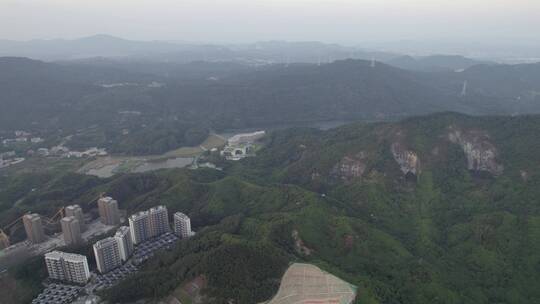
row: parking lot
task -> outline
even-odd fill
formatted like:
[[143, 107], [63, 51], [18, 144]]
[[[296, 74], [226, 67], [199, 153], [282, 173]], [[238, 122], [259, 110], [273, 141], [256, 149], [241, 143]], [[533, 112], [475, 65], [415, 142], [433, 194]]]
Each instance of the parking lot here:
[[63, 284], [50, 284], [47, 288], [32, 301], [32, 304], [64, 304], [71, 303], [79, 294], [83, 288], [78, 286], [69, 285]]
[[109, 288], [113, 286], [130, 275], [138, 271], [138, 266], [153, 256], [157, 250], [164, 249], [171, 249], [175, 243], [180, 239], [177, 236], [169, 232], [158, 237], [144, 242], [136, 246], [132, 258], [123, 265], [107, 273], [96, 275], [85, 288], [81, 287], [63, 284], [51, 284], [37, 297], [32, 302], [32, 304], [65, 304], [72, 303], [79, 295], [84, 288], [89, 295], [93, 295], [93, 292]]
[[163, 249], [168, 249], [172, 248], [173, 244], [179, 240], [177, 236], [172, 233], [168, 232], [154, 239], [146, 241], [138, 245], [137, 246], [134, 252], [132, 260], [135, 265], [139, 265], [154, 255], [156, 250]]
[[179, 240], [177, 236], [171, 233], [166, 233], [154, 239], [146, 241], [138, 245], [135, 249], [131, 259], [123, 265], [105, 274], [99, 275], [96, 278], [96, 284], [93, 288], [94, 291], [110, 288], [129, 275], [137, 271], [139, 265], [153, 256], [157, 250], [164, 249], [168, 249], [172, 248], [173, 244]]
[[137, 271], [138, 269], [137, 267], [128, 262], [120, 267], [113, 270], [105, 274], [99, 275], [96, 278], [96, 284], [93, 290], [99, 290], [108, 288], [114, 285], [129, 275]]

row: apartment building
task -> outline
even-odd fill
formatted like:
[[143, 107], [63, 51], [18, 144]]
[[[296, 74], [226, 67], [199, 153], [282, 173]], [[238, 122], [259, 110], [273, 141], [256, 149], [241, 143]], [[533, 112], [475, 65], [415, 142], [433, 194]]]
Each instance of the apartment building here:
[[137, 213], [130, 216], [129, 219], [129, 225], [131, 237], [133, 244], [139, 244], [150, 238], [150, 217], [148, 211], [142, 211]]
[[79, 221], [76, 217], [72, 216], [68, 216], [61, 219], [61, 226], [64, 240], [66, 245], [70, 246], [82, 244], [82, 238]]
[[174, 233], [180, 237], [183, 238], [188, 238], [192, 235], [190, 219], [188, 216], [183, 213], [179, 212], [174, 213]]
[[119, 252], [122, 262], [126, 262], [132, 254], [134, 249], [133, 244], [131, 237], [130, 228], [126, 226], [121, 226], [116, 232], [114, 236], [115, 240], [117, 241], [119, 248]]
[[101, 222], [107, 225], [112, 225], [112, 226], [120, 224], [120, 218], [118, 206], [118, 202], [110, 197], [103, 197], [98, 200], [98, 208]]
[[149, 209], [149, 229], [150, 227], [149, 238], [158, 236], [170, 231], [169, 221], [167, 208], [164, 206], [157, 206]]
[[44, 232], [41, 218], [39, 214], [33, 213], [35, 214], [27, 214], [23, 216], [23, 222], [26, 233], [28, 239], [31, 243], [35, 244], [43, 242], [46, 238]]
[[81, 207], [78, 205], [70, 205], [65, 208], [65, 216], [67, 217], [72, 216], [76, 218], [78, 220], [80, 228], [80, 231], [83, 232], [86, 230], [86, 227], [84, 218], [84, 214]]
[[90, 277], [90, 273], [88, 265], [87, 258], [83, 255], [74, 254], [57, 251], [55, 251], [45, 254], [45, 262], [50, 278], [61, 281], [79, 284], [86, 284]]
[[94, 243], [93, 247], [97, 268], [100, 273], [105, 273], [116, 268], [122, 264], [122, 260], [120, 256], [120, 251], [119, 246], [117, 240], [113, 237], [109, 237]]

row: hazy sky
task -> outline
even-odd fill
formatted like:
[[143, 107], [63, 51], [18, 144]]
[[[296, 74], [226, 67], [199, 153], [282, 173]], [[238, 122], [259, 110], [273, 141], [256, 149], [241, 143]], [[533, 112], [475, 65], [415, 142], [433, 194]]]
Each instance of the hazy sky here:
[[432, 40], [461, 39], [492, 41], [499, 39], [521, 39], [540, 40], [540, 0], [213, 0], [0, 0], [0, 39], [27, 40], [37, 38], [73, 38], [101, 33], [139, 40], [167, 40], [233, 42], [246, 42], [277, 39], [284, 40], [314, 40], [354, 44], [370, 41], [386, 41], [408, 39], [428, 39]]

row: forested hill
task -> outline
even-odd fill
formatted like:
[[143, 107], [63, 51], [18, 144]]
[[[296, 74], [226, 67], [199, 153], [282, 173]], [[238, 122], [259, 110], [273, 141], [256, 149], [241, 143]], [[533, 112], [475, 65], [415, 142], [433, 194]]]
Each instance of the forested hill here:
[[327, 204], [337, 211], [310, 210], [290, 225], [299, 231], [298, 236], [311, 254], [298, 254], [309, 260], [316, 260], [357, 279], [359, 286], [365, 284], [377, 299], [374, 303], [531, 303], [540, 301], [540, 294], [536, 288], [540, 282], [540, 139], [537, 135], [540, 130], [540, 117], [471, 117], [448, 113], [410, 119], [398, 123], [360, 124], [347, 126], [324, 132], [305, 129], [275, 133], [266, 140], [267, 145], [257, 158], [245, 161], [236, 170], [253, 178], [264, 176], [263, 183], [294, 184], [321, 194]]
[[[314, 65], [276, 65], [259, 69], [230, 65], [203, 63], [194, 63], [187, 65], [177, 65], [176, 69], [164, 69], [163, 65], [144, 63], [144, 73], [138, 63], [128, 64], [54, 64], [20, 58], [0, 57], [0, 88], [3, 93], [0, 104], [3, 109], [1, 126], [16, 128], [26, 125], [49, 126], [64, 128], [82, 127], [114, 119], [114, 113], [127, 110], [161, 116], [165, 113], [184, 121], [205, 121], [217, 128], [235, 127], [312, 120], [375, 118], [391, 118], [449, 110], [475, 113], [475, 102], [466, 102], [416, 77], [414, 73], [395, 68], [379, 63], [372, 67], [370, 62], [348, 60], [320, 66]], [[163, 84], [158, 86], [151, 86], [155, 82]]]
[[174, 112], [180, 112], [182, 108], [197, 109], [192, 111], [211, 119], [216, 127], [225, 127], [234, 122], [238, 127], [254, 125], [340, 119], [392, 119], [447, 110], [474, 112], [474, 106], [462, 102], [458, 97], [443, 93], [416, 80], [413, 73], [378, 63], [374, 68], [369, 61], [349, 60], [321, 66], [309, 65], [271, 66], [261, 70], [238, 74], [214, 83], [189, 86], [183, 85], [170, 85], [162, 90], [155, 92], [154, 99], [161, 101]]
[[[91, 146], [102, 146], [122, 138], [122, 129], [133, 133], [146, 132], [143, 128], [157, 129], [160, 122], [167, 125], [182, 124], [182, 130], [194, 128], [198, 130], [216, 130], [332, 120], [392, 120], [444, 111], [452, 111], [477, 115], [532, 113], [540, 111], [540, 65], [499, 66], [474, 66], [460, 73], [407, 71], [376, 62], [357, 60], [345, 60], [323, 65], [307, 64], [271, 65], [260, 67], [231, 64], [202, 62], [186, 64], [172, 64], [166, 68], [161, 64], [126, 62], [119, 64], [105, 60], [97, 64], [80, 62], [46, 63], [22, 58], [0, 57], [0, 129], [4, 131], [23, 129], [35, 131], [63, 130], [68, 135], [94, 127], [92, 138], [86, 137], [78, 143], [86, 142]], [[182, 139], [186, 132], [173, 132], [174, 140], [169, 140], [170, 144], [152, 147], [143, 153], [159, 153], [187, 142]], [[114, 149], [128, 153], [143, 152], [132, 149]], [[136, 141], [143, 145], [155, 146], [151, 143]]]
[[[197, 236], [152, 259], [140, 272], [101, 295], [113, 302], [134, 302], [143, 298], [163, 298], [179, 285], [203, 274], [209, 281], [205, 294], [209, 303], [260, 303], [271, 298], [288, 263], [295, 260], [313, 263], [359, 287], [357, 303], [446, 303], [450, 304], [535, 303], [540, 301], [540, 220], [540, 116], [500, 117], [472, 117], [448, 112], [390, 123], [353, 124], [331, 130], [293, 129], [274, 132], [268, 135], [256, 157], [233, 163], [218, 160], [217, 155], [209, 155], [209, 160], [217, 162], [225, 170], [164, 170], [152, 173], [121, 175], [107, 179], [71, 174], [57, 176], [22, 174], [12, 179], [4, 177], [5, 188], [0, 189], [1, 222], [9, 223], [15, 217], [28, 210], [48, 214], [67, 201], [80, 204], [87, 212], [93, 207], [92, 198], [102, 191], [118, 199], [121, 208], [131, 213], [158, 204], [166, 205], [171, 213], [181, 211], [190, 215]], [[2, 290], [12, 298], [31, 296], [24, 274], [34, 265], [9, 273], [19, 282], [16, 289]]]
[[393, 58], [385, 62], [390, 65], [404, 69], [430, 72], [441, 71], [454, 71], [463, 70], [479, 64], [487, 63], [485, 62], [476, 60], [456, 55], [433, 55], [431, 56], [419, 57], [405, 56], [401, 56]]

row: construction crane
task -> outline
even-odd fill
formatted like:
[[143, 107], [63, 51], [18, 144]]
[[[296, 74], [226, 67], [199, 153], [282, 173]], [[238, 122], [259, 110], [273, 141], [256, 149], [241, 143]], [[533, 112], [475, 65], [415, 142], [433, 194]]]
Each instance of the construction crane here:
[[[14, 226], [22, 222], [23, 216], [31, 212], [27, 212], [10, 223], [2, 228], [0, 228], [0, 241], [4, 241], [5, 243], [9, 244], [9, 235], [5, 233], [7, 231], [9, 234], [9, 230]], [[61, 219], [65, 216], [65, 207], [61, 207], [52, 217], [40, 216], [44, 219], [44, 223], [48, 225], [54, 225], [58, 224]], [[99, 199], [104, 197], [106, 193], [102, 192], [98, 194], [99, 195], [88, 203], [91, 204]]]
[[105, 197], [106, 193], [107, 192], [100, 192], [96, 198], [92, 199], [89, 203], [89, 205], [95, 202], [97, 205], [98, 200]]
[[[4, 240], [5, 243], [9, 244], [10, 240], [9, 236], [6, 232], [6, 230], [9, 234], [9, 230], [16, 225], [21, 223], [23, 218], [26, 214], [28, 214], [31, 212], [27, 212], [10, 223], [2, 228], [0, 228], [0, 240]], [[44, 220], [45, 224], [52, 225], [54, 225], [58, 223], [64, 215], [64, 207], [62, 207], [50, 218], [49, 218], [45, 216], [41, 216]]]
[[[47, 224], [53, 225], [58, 223], [64, 216], [65, 207], [61, 207], [51, 218], [45, 217], [47, 216], [42, 216], [46, 221]], [[57, 218], [58, 216], [58, 220]]]
[[2, 240], [4, 241], [6, 246], [4, 247], [8, 247], [10, 243], [10, 239], [8, 234], [5, 233], [5, 231], [10, 231], [8, 230], [17, 224], [22, 222], [21, 221], [24, 216], [23, 214], [22, 216], [21, 216], [4, 227], [2, 228], [0, 228], [0, 240]]

